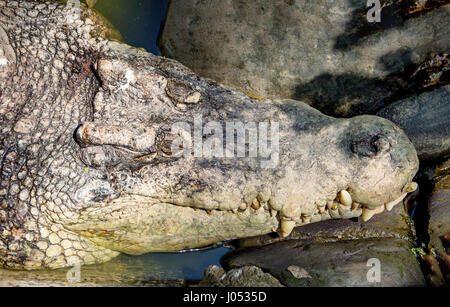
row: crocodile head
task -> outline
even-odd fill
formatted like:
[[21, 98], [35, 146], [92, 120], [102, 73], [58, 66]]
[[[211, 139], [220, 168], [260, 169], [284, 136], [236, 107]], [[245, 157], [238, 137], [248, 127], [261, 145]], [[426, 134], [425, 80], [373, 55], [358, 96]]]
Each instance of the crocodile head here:
[[398, 203], [414, 186], [412, 180], [419, 166], [415, 149], [404, 133], [391, 122], [374, 116], [361, 116], [349, 119], [337, 119], [326, 116], [303, 103], [289, 100], [257, 101], [241, 93], [199, 76], [175, 61], [159, 57], [105, 38], [106, 31], [94, 13], [82, 7], [78, 12], [81, 18], [67, 22], [72, 11], [61, 3], [0, 1], [0, 103], [1, 174], [0, 191], [0, 264], [5, 267], [25, 269], [62, 267], [78, 263], [87, 264], [109, 260], [119, 253], [138, 254], [155, 251], [174, 251], [206, 246], [222, 241], [279, 231], [280, 235], [287, 236], [294, 227], [327, 219], [360, 217], [365, 220]]

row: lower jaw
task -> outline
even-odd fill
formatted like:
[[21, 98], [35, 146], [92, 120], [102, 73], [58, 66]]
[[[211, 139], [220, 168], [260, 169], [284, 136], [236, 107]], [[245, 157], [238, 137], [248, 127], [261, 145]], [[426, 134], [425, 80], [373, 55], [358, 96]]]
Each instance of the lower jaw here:
[[405, 194], [393, 201], [374, 209], [370, 209], [363, 205], [355, 202], [350, 203], [345, 192], [339, 192], [335, 200], [328, 202], [324, 207], [317, 207], [317, 211], [311, 215], [302, 215], [296, 218], [288, 218], [267, 206], [252, 204], [238, 210], [226, 211], [215, 210], [211, 211], [178, 206], [166, 203], [151, 204], [142, 202], [129, 202], [120, 204], [121, 210], [115, 210], [111, 219], [116, 222], [94, 221], [81, 225], [72, 225], [72, 230], [89, 239], [94, 243], [112, 250], [134, 255], [144, 254], [150, 252], [170, 252], [204, 247], [228, 240], [256, 236], [278, 231], [282, 237], [288, 237], [295, 227], [330, 219], [345, 219], [361, 217], [363, 221], [367, 221], [375, 215], [391, 209], [397, 204], [401, 203]]

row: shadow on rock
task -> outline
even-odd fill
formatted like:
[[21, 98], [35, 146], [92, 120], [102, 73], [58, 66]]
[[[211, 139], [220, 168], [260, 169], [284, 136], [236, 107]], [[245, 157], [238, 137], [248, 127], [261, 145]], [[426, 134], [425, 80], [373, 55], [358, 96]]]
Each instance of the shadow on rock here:
[[386, 77], [369, 78], [349, 73], [334, 75], [327, 73], [321, 75], [307, 83], [297, 85], [292, 99], [304, 101], [327, 115], [338, 117], [346, 117], [364, 114], [374, 114], [394, 102], [408, 97], [417, 95], [425, 91], [430, 91], [450, 83], [448, 63], [448, 54], [430, 54], [427, 59], [418, 65], [412, 61], [413, 51], [405, 48], [386, 54], [380, 58], [377, 64], [377, 69], [390, 72]]
[[378, 32], [387, 30], [402, 26], [406, 20], [416, 17], [428, 11], [449, 3], [449, 0], [429, 0], [425, 1], [403, 0], [386, 0], [381, 2], [380, 22], [367, 22], [367, 15], [369, 8], [365, 7], [361, 7], [361, 3], [355, 4], [351, 19], [347, 24], [343, 33], [336, 38], [336, 41], [334, 46], [335, 50], [339, 50], [343, 51], [349, 49], [353, 46], [360, 44], [365, 38]]

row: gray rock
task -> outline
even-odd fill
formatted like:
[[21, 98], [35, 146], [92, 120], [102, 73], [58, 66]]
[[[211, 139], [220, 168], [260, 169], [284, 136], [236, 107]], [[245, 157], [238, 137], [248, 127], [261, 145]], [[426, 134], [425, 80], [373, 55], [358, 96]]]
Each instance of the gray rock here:
[[252, 266], [233, 269], [228, 272], [215, 265], [207, 268], [204, 275], [203, 279], [200, 281], [199, 286], [208, 287], [283, 287], [283, 285], [275, 278], [271, 275], [263, 272], [260, 268]]
[[[426, 284], [418, 262], [412, 251], [413, 243], [415, 236], [410, 219], [400, 204], [389, 213], [385, 212], [365, 223], [346, 220], [332, 220], [296, 228], [290, 237], [284, 240], [269, 235], [240, 240], [240, 249], [224, 257], [223, 263], [232, 268], [238, 268], [244, 266], [257, 266], [276, 277], [283, 284], [289, 286], [422, 286]], [[379, 259], [381, 264], [381, 283], [369, 283], [366, 276], [370, 268], [367, 266], [368, 260], [374, 258]]]
[[441, 257], [447, 252], [450, 253], [450, 160], [449, 160], [437, 170], [437, 181], [429, 202], [429, 208], [430, 218], [429, 227], [430, 241], [431, 245]]
[[[258, 266], [264, 271], [271, 274], [286, 286], [425, 286], [425, 281], [418, 263], [411, 251], [411, 246], [407, 241], [400, 239], [367, 239], [365, 240], [352, 240], [322, 243], [314, 243], [307, 240], [292, 240], [250, 249], [242, 250], [227, 256], [222, 260], [233, 269], [245, 266]], [[370, 269], [367, 261], [374, 258], [379, 259], [381, 266], [381, 281], [377, 283], [372, 283], [368, 281], [367, 275]], [[300, 276], [297, 272], [304, 272]]]
[[392, 121], [401, 127], [409, 137], [415, 146], [420, 159], [424, 160], [428, 160], [446, 156], [450, 154], [450, 85], [439, 88], [433, 91], [424, 93], [418, 96], [405, 99], [391, 104], [376, 114]]
[[327, 114], [346, 116], [364, 113], [374, 113], [385, 105], [386, 101], [408, 88], [408, 77], [413, 73], [410, 68], [423, 62], [430, 52], [448, 52], [450, 45], [450, 4], [422, 14], [408, 15], [402, 12], [397, 0], [382, 10], [381, 23], [367, 23], [367, 0], [275, 0], [271, 1], [221, 0], [204, 1], [198, 0], [172, 0], [169, 9], [161, 41], [161, 47], [164, 55], [178, 60], [200, 74], [238, 88], [255, 98], [287, 97], [305, 101]]

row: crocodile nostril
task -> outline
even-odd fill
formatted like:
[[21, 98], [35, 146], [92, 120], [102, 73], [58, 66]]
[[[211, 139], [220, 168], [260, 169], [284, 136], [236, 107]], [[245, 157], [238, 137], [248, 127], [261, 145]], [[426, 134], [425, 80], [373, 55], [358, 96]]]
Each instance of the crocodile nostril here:
[[368, 157], [373, 157], [377, 156], [377, 154], [386, 150], [389, 148], [389, 143], [383, 138], [377, 134], [362, 134], [357, 136], [352, 139], [351, 148], [352, 152], [361, 156]]

